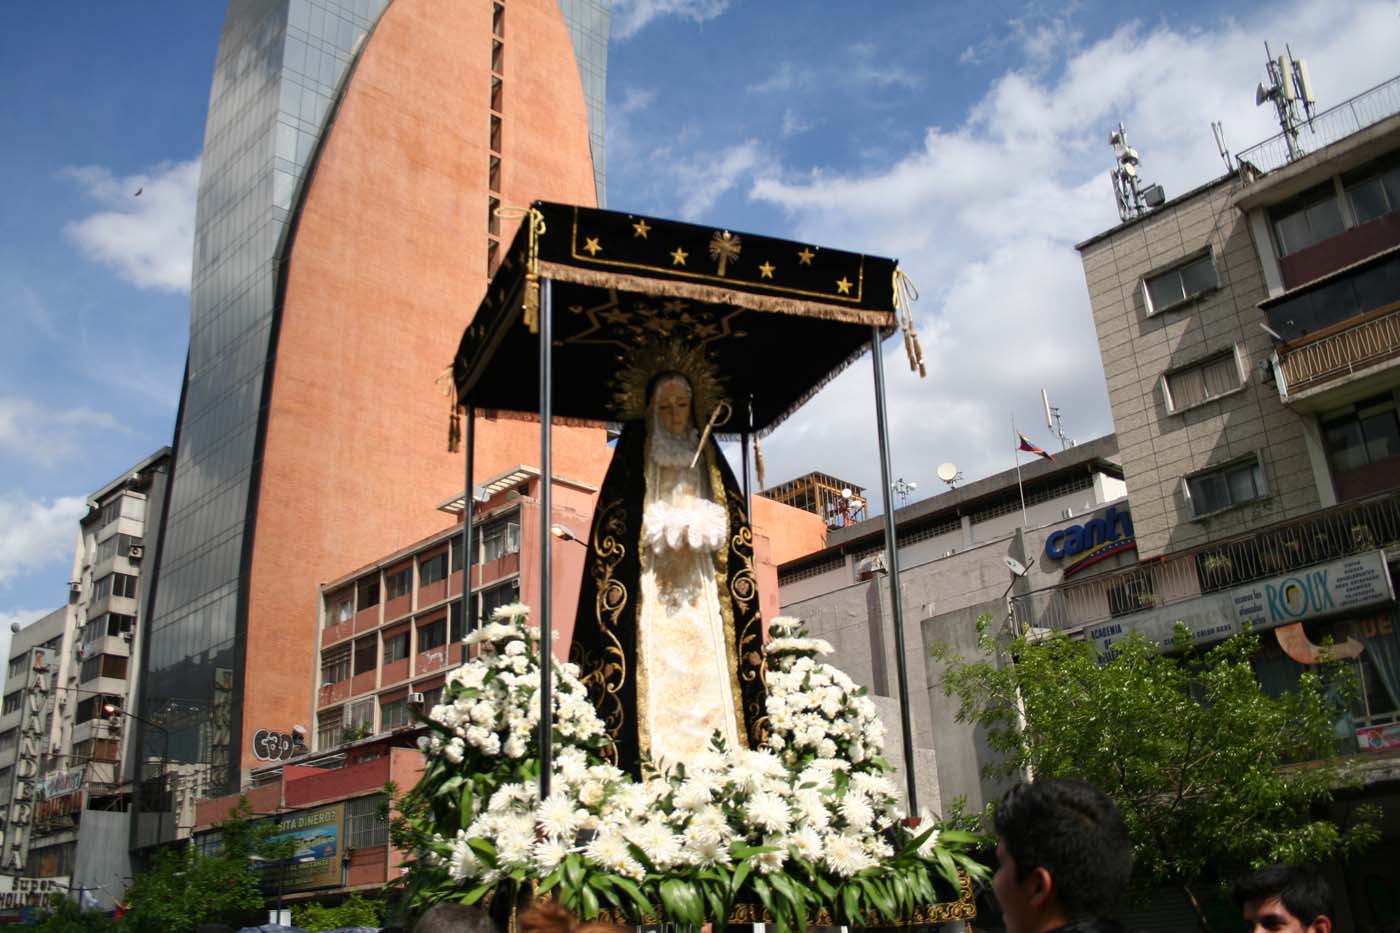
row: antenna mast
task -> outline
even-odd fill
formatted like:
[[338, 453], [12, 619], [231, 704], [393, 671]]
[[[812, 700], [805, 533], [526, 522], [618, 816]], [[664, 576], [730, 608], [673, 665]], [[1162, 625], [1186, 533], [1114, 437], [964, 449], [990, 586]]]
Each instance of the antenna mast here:
[[1075, 445], [1075, 441], [1067, 436], [1064, 431], [1060, 409], [1050, 403], [1047, 392], [1043, 387], [1042, 396], [1047, 428], [1060, 439], [1062, 450]]
[[1121, 220], [1125, 222], [1135, 218], [1164, 203], [1165, 195], [1160, 184], [1142, 186], [1138, 171], [1139, 157], [1137, 151], [1128, 145], [1124, 126], [1121, 120], [1117, 129], [1109, 134], [1109, 143], [1114, 147], [1116, 166], [1109, 172]]
[[1311, 130], [1316, 101], [1311, 86], [1306, 61], [1293, 58], [1290, 47], [1286, 44], [1284, 54], [1275, 58], [1265, 41], [1269, 86], [1261, 83], [1256, 88], [1256, 105], [1261, 106], [1267, 101], [1273, 101], [1288, 151], [1288, 160], [1293, 161], [1304, 153], [1298, 137], [1300, 124], [1305, 121]]

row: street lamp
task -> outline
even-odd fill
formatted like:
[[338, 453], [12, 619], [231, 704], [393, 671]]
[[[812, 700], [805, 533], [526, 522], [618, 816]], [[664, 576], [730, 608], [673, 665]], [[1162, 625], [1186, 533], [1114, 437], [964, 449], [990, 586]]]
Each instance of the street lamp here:
[[[162, 748], [160, 762], [160, 807], [157, 824], [157, 845], [164, 841], [164, 823], [167, 806], [166, 797], [166, 777], [168, 764], [169, 734], [167, 728], [126, 710], [116, 700], [109, 700], [103, 703], [102, 709], [115, 729], [115, 722], [111, 722], [119, 715], [128, 717], [145, 726], [158, 731], [162, 738]], [[173, 799], [169, 804], [169, 808], [173, 809]]]
[[587, 548], [587, 543], [577, 537], [573, 531], [565, 525], [559, 523], [555, 523], [550, 526], [550, 533], [555, 537], [563, 541], [571, 541]]
[[289, 925], [283, 918], [283, 905], [285, 874], [285, 868], [291, 865], [307, 863], [316, 860], [310, 855], [290, 856], [280, 859], [268, 859], [257, 854], [247, 855], [248, 861], [268, 867], [277, 867], [278, 885], [274, 923]]

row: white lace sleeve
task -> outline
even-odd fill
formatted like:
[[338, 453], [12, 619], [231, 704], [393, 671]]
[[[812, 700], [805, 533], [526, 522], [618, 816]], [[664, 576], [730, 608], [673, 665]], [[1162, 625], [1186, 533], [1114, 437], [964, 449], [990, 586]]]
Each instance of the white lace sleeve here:
[[727, 517], [722, 506], [709, 500], [694, 498], [688, 498], [676, 503], [659, 501], [648, 504], [645, 509], [642, 528], [642, 539], [652, 551], [670, 549], [715, 550], [724, 542], [727, 529]]

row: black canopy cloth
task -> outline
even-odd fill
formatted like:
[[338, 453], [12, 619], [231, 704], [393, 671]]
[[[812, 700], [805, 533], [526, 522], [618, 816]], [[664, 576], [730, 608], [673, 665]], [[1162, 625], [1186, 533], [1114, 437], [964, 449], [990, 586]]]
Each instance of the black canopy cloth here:
[[[615, 378], [637, 356], [663, 346], [683, 348], [717, 373], [734, 416], [715, 427], [715, 436], [744, 438], [769, 432], [869, 348], [873, 349], [882, 477], [887, 490], [890, 483], [880, 343], [900, 325], [896, 306], [900, 274], [894, 261], [791, 241], [598, 209], [535, 201], [529, 210], [461, 341], [452, 368], [456, 404], [467, 406], [467, 463], [471, 467], [472, 410], [483, 409], [541, 419], [541, 598], [536, 617], [541, 629], [542, 709], [550, 709], [550, 499], [549, 426], [553, 421], [612, 422], [637, 401]], [[892, 520], [885, 509], [910, 807], [916, 808], [898, 579]], [[547, 729], [541, 729], [541, 794], [547, 796], [551, 757]], [[467, 494], [464, 536], [471, 535], [472, 495]], [[697, 422], [709, 414], [697, 385]]]

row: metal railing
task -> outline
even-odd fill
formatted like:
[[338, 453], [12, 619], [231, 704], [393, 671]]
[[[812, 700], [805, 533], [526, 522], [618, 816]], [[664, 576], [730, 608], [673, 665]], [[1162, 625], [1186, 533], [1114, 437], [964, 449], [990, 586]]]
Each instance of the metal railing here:
[[1288, 349], [1280, 355], [1287, 393], [1291, 395], [1338, 377], [1400, 355], [1400, 306], [1396, 309], [1343, 330]]
[[1286, 134], [1282, 132], [1237, 154], [1236, 159], [1242, 169], [1247, 164], [1262, 173], [1274, 171], [1296, 158], [1336, 142], [1364, 128], [1400, 112], [1400, 75], [1314, 116], [1313, 120], [1299, 125], [1295, 146], [1296, 154], [1290, 154], [1290, 146]]
[[1169, 556], [1165, 559], [1014, 597], [1011, 610], [1020, 631], [1033, 627], [1056, 630], [1070, 630], [1228, 589], [1252, 581], [1302, 569], [1356, 553], [1400, 546], [1400, 492], [1341, 505], [1246, 535]]

